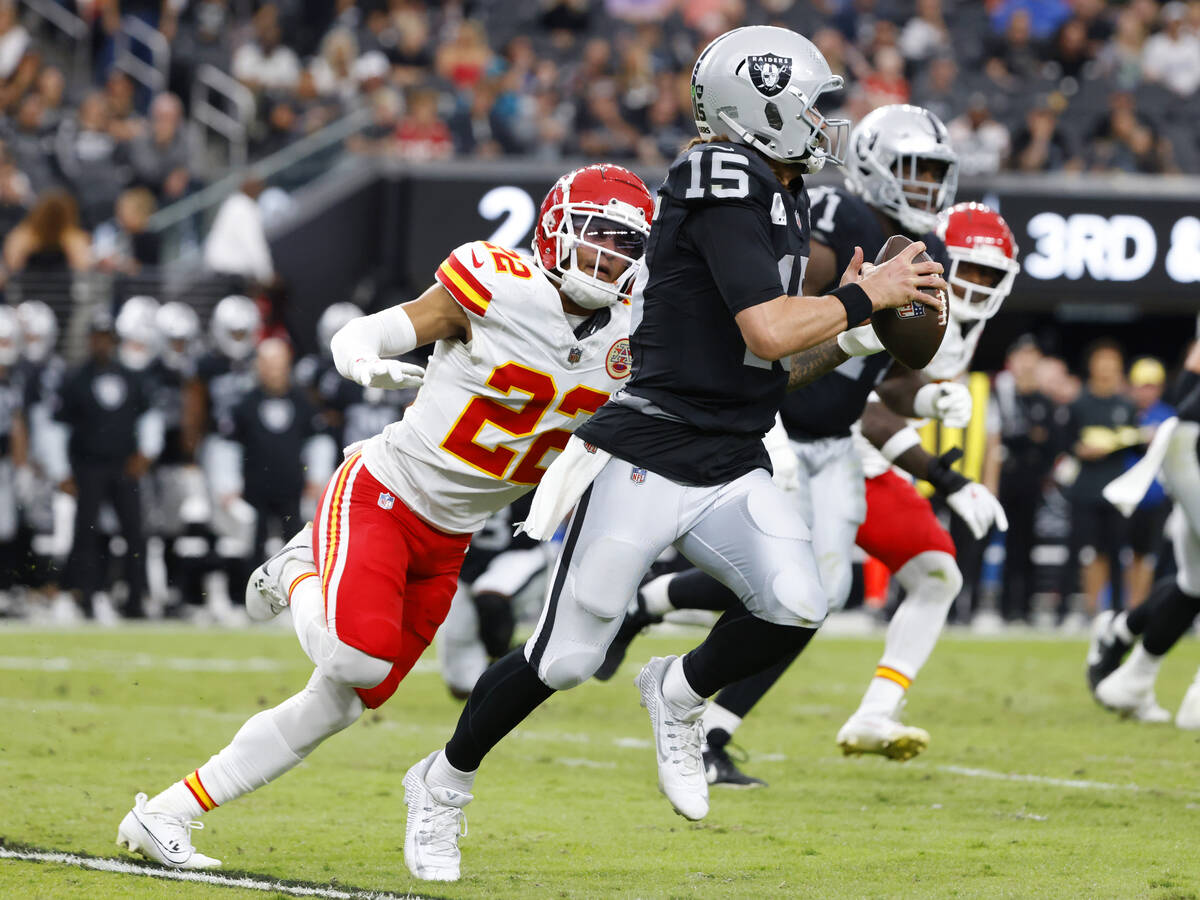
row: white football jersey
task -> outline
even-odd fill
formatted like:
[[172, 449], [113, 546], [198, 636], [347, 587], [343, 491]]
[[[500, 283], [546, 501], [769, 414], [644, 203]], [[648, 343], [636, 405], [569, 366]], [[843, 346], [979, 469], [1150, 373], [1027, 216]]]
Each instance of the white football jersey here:
[[609, 307], [608, 321], [583, 338], [577, 338], [552, 281], [516, 253], [481, 240], [458, 247], [437, 270], [436, 278], [466, 311], [471, 325], [471, 341], [440, 340], [429, 361], [423, 386], [403, 418], [363, 445], [363, 458], [370, 472], [425, 521], [449, 533], [477, 532], [490, 516], [532, 488], [574, 431], [626, 381], [632, 366], [628, 337], [630, 321], [629, 306], [619, 303]]
[[[969, 330], [965, 335], [960, 323], [951, 315], [942, 343], [933, 359], [922, 371], [931, 381], [960, 381], [966, 374], [984, 329], [985, 321], [972, 322]], [[862, 434], [858, 422], [852, 428], [854, 445], [862, 461], [864, 474], [867, 479], [877, 477], [892, 467], [885, 457]], [[925, 420], [912, 420], [912, 426], [919, 426]], [[872, 394], [868, 400], [878, 400], [877, 395]], [[904, 477], [912, 477], [902, 471], [896, 470]]]

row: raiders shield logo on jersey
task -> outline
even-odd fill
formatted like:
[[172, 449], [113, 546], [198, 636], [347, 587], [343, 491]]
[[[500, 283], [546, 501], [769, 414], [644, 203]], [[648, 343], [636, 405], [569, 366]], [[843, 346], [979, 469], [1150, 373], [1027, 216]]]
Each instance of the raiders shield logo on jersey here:
[[773, 97], [785, 89], [789, 82], [792, 69], [792, 59], [772, 54], [765, 54], [747, 57], [749, 78], [757, 91], [767, 97]]

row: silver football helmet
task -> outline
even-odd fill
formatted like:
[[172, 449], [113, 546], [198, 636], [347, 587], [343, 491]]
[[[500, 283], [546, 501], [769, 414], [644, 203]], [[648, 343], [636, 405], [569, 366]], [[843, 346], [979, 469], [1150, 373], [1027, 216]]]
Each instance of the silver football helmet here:
[[155, 298], [144, 295], [129, 297], [121, 307], [114, 324], [119, 341], [118, 355], [122, 363], [128, 367], [139, 371], [147, 368], [157, 356], [159, 349], [159, 335], [156, 319], [160, 306]]
[[162, 306], [157, 312], [155, 322], [164, 343], [162, 352], [164, 361], [169, 368], [179, 369], [189, 357], [199, 356], [199, 349], [196, 345], [200, 334], [200, 326], [199, 317], [191, 306], [180, 301], [170, 301]]
[[822, 54], [809, 40], [790, 30], [769, 26], [749, 26], [731, 30], [712, 41], [699, 56], [692, 72], [691, 87], [694, 119], [700, 135], [705, 138], [727, 131], [768, 157], [781, 162], [800, 165], [808, 172], [817, 172], [828, 161], [842, 165], [849, 120], [827, 118], [815, 107], [822, 94], [843, 88], [843, 78], [833, 74]]
[[218, 351], [230, 359], [237, 361], [248, 359], [254, 352], [258, 330], [262, 324], [258, 308], [254, 301], [244, 295], [230, 295], [221, 300], [214, 309], [210, 325], [210, 331], [213, 342]]
[[322, 355], [327, 357], [331, 355], [330, 343], [334, 335], [347, 323], [363, 315], [362, 309], [350, 302], [339, 302], [331, 305], [324, 310], [318, 320], [316, 328], [319, 348]]
[[20, 360], [21, 331], [16, 312], [14, 308], [0, 303], [0, 367], [12, 367]]
[[958, 179], [958, 157], [951, 146], [947, 129], [937, 116], [924, 108], [903, 104], [882, 106], [863, 118], [851, 132], [844, 177], [848, 189], [893, 218], [909, 233], [919, 236], [934, 229], [938, 214], [954, 202]]
[[16, 309], [16, 316], [20, 327], [22, 342], [22, 352], [26, 359], [36, 364], [44, 362], [54, 351], [58, 334], [58, 324], [56, 316], [50, 306], [41, 300], [32, 299], [21, 302]]

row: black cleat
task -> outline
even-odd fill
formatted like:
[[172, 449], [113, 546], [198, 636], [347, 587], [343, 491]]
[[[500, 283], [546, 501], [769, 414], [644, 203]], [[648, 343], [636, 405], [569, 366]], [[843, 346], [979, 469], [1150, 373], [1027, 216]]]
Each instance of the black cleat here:
[[650, 625], [661, 623], [662, 617], [650, 614], [646, 609], [644, 601], [639, 591], [636, 600], [636, 607], [626, 612], [625, 617], [613, 641], [608, 648], [604, 661], [593, 676], [600, 681], [610, 680], [616, 672], [626, 656], [628, 648], [634, 638]]
[[739, 770], [725, 747], [715, 748], [705, 745], [703, 752], [706, 779], [709, 784], [720, 784], [736, 788], [749, 788], [766, 787], [767, 783], [763, 780], [746, 774]]

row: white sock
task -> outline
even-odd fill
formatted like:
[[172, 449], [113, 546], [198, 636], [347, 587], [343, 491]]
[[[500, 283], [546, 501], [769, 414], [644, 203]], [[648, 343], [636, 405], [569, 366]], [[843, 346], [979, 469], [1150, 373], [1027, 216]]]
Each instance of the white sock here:
[[262, 711], [249, 719], [237, 733], [231, 743], [196, 770], [149, 801], [147, 807], [152, 810], [195, 817], [270, 782], [295, 766], [325, 739], [355, 721], [365, 708], [353, 688], [333, 683], [315, 671], [304, 690], [271, 709]]
[[668, 591], [671, 581], [675, 578], [677, 573], [668, 573], [654, 579], [642, 586], [639, 590], [645, 605], [646, 611], [652, 615], [662, 616], [675, 609], [669, 598]]
[[896, 579], [908, 592], [888, 627], [885, 642], [885, 650], [859, 708], [858, 714], [893, 716], [911, 683], [930, 656], [943, 628], [947, 614], [962, 585], [961, 575], [953, 557], [941, 551], [926, 551], [910, 560], [896, 572]]
[[1128, 659], [1124, 665], [1134, 674], [1143, 679], [1155, 680], [1164, 657], [1154, 655], [1146, 651], [1143, 644], [1138, 643], [1133, 649]]
[[1123, 643], [1133, 645], [1138, 639], [1130, 632], [1127, 622], [1127, 612], [1122, 611], [1111, 621], [1111, 630]]
[[[879, 666], [862, 699], [855, 715], [884, 716], [890, 718], [895, 716], [907, 690], [905, 685], [895, 680], [897, 676], [904, 677], [910, 685], [912, 680], [889, 667]], [[888, 674], [884, 675], [879, 673], [885, 668]]]
[[319, 577], [305, 578], [293, 587], [290, 593], [289, 607], [291, 611], [293, 625], [301, 646], [305, 653], [315, 665], [320, 665], [321, 660], [327, 659], [332, 648], [332, 642], [336, 640], [329, 632], [326, 624], [324, 600]]
[[679, 718], [684, 721], [693, 721], [702, 714], [705, 701], [703, 697], [697, 694], [688, 682], [683, 670], [682, 657], [676, 657], [669, 666], [662, 684], [661, 691], [664, 698]]
[[471, 794], [473, 789], [473, 783], [478, 771], [465, 772], [456, 768], [450, 764], [446, 758], [444, 750], [438, 751], [425, 775], [425, 784], [430, 787], [444, 787], [462, 793]]
[[717, 729], [723, 730], [731, 737], [742, 723], [743, 718], [714, 702], [708, 705], [702, 716], [703, 729], [706, 735]]

